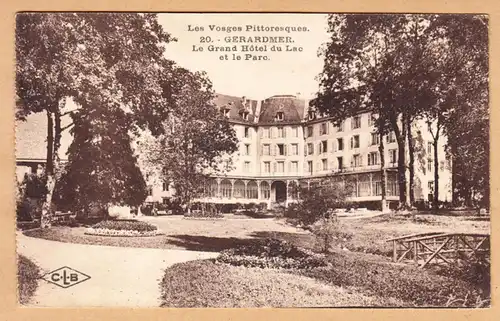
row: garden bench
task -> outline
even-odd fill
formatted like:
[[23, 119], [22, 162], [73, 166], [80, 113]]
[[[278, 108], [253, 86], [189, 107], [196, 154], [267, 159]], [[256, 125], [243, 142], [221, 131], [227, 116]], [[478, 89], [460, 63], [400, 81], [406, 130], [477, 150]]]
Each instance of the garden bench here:
[[75, 217], [75, 216], [76, 215], [71, 212], [64, 212], [56, 211], [53, 217], [55, 223], [67, 223], [71, 222], [71, 219]]

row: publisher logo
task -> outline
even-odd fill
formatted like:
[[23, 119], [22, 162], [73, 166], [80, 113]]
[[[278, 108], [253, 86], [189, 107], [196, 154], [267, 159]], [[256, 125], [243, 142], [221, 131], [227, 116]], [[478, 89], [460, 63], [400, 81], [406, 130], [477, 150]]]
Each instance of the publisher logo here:
[[78, 271], [71, 268], [65, 266], [45, 274], [42, 278], [48, 282], [54, 284], [63, 288], [68, 288], [77, 284], [81, 283], [90, 279], [90, 276]]

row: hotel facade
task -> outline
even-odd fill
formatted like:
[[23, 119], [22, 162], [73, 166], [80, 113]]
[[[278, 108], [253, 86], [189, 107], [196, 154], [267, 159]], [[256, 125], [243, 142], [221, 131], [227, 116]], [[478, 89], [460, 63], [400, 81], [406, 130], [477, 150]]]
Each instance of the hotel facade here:
[[[375, 133], [374, 122], [376, 116], [366, 112], [347, 119], [339, 126], [335, 126], [330, 119], [318, 117], [309, 107], [309, 101], [292, 95], [276, 95], [261, 101], [219, 94], [215, 98], [215, 105], [228, 119], [235, 131], [239, 142], [238, 151], [230, 156], [232, 161], [232, 169], [222, 175], [214, 176], [205, 188], [206, 194], [197, 201], [213, 203], [234, 204], [266, 203], [269, 208], [276, 204], [287, 205], [295, 200], [290, 184], [309, 184], [320, 178], [327, 177], [335, 177], [342, 180], [347, 180], [353, 184], [353, 192], [350, 199], [354, 203], [371, 208], [379, 206], [381, 199], [381, 182], [379, 146], [380, 136]], [[446, 138], [440, 139], [438, 150], [439, 174], [439, 186], [434, 186], [434, 163], [432, 137], [427, 123], [423, 120], [414, 122], [412, 132], [415, 148], [415, 171], [414, 188], [415, 200], [419, 202], [431, 202], [434, 188], [439, 188], [439, 201], [448, 202], [452, 200], [451, 163], [446, 157], [445, 150]], [[394, 134], [392, 133], [384, 137], [385, 153], [385, 166], [387, 170], [386, 193], [388, 204], [394, 206], [399, 200], [397, 176], [398, 147]], [[147, 202], [166, 202], [175, 192], [165, 181], [161, 186], [152, 186]]]

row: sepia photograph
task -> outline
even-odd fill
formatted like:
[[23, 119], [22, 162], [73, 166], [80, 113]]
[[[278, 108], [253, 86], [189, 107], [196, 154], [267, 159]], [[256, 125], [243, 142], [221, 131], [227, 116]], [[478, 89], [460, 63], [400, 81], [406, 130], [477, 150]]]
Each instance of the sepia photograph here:
[[83, 12], [18, 12], [15, 18], [15, 189], [18, 304], [23, 307], [83, 308], [90, 307], [155, 308], [487, 308], [491, 307], [489, 17], [480, 13], [207, 13]]

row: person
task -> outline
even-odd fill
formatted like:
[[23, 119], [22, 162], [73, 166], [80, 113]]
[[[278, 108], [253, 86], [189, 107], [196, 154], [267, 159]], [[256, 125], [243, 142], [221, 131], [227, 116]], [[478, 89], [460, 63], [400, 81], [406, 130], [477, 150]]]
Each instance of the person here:
[[153, 203], [153, 207], [152, 210], [153, 216], [157, 216], [158, 215], [158, 211], [156, 207], [156, 205], [157, 204]]

